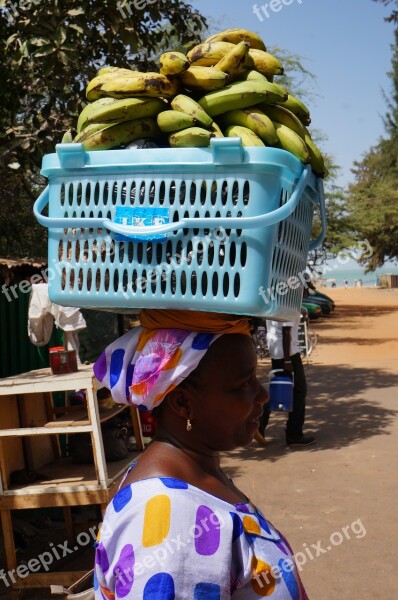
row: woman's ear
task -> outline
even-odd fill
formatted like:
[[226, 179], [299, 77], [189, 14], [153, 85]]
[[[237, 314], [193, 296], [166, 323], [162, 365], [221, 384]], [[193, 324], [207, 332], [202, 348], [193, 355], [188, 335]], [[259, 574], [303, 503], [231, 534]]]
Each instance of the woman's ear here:
[[166, 401], [173, 412], [179, 416], [185, 419], [190, 418], [191, 410], [191, 402], [190, 395], [181, 383], [179, 386], [170, 392], [167, 396]]

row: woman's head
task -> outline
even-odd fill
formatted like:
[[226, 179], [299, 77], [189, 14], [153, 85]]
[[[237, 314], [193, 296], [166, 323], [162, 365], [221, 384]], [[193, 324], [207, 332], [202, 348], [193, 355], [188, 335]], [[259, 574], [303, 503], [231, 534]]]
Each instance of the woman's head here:
[[[212, 344], [194, 371], [176, 388], [169, 394], [155, 413], [161, 429], [166, 430], [188, 446], [208, 453], [228, 450], [249, 444], [258, 426], [258, 419], [262, 412], [263, 405], [267, 400], [267, 393], [258, 380], [256, 374], [256, 355], [250, 336], [238, 334], [228, 334], [220, 337]], [[187, 433], [186, 428], [187, 419], [191, 420], [192, 430]]]

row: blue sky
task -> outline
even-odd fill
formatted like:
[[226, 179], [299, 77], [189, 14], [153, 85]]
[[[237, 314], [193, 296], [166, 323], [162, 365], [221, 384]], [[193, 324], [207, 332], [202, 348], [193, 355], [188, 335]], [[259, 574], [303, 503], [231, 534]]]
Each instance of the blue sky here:
[[[322, 131], [328, 138], [323, 147], [342, 168], [338, 183], [344, 187], [354, 178], [350, 170], [354, 160], [358, 160], [384, 133], [382, 117], [387, 110], [382, 91], [390, 92], [391, 86], [387, 73], [391, 67], [391, 45], [393, 41], [393, 25], [384, 21], [391, 9], [371, 0], [291, 0], [291, 5], [283, 5], [279, 12], [268, 11], [269, 17], [260, 21], [253, 11], [254, 1], [212, 0], [191, 0], [191, 4], [214, 22], [216, 31], [231, 27], [243, 27], [259, 33], [267, 45], [279, 47], [303, 58], [304, 65], [317, 76], [313, 90], [318, 96], [311, 102], [312, 126]], [[257, 0], [257, 6], [270, 5], [270, 0]]]

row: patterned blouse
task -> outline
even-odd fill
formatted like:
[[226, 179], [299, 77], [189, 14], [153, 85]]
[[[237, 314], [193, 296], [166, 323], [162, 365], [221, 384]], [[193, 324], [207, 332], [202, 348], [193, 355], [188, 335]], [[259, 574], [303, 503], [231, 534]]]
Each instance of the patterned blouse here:
[[273, 600], [308, 600], [297, 571], [290, 547], [285, 539], [264, 517], [252, 503], [231, 504], [179, 479], [167, 477], [154, 477], [135, 482], [120, 489], [107, 508], [96, 548], [95, 583], [95, 600], [127, 599], [132, 600], [250, 600], [269, 597]]

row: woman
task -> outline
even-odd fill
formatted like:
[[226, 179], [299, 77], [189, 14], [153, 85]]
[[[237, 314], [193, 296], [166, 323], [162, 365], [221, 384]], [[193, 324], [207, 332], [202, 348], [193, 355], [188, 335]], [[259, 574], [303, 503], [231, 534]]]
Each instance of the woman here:
[[115, 401], [128, 401], [155, 412], [158, 425], [154, 440], [131, 468], [120, 490], [107, 508], [96, 551], [96, 599], [123, 598], [138, 600], [196, 600], [253, 599], [270, 596], [275, 599], [298, 600], [307, 598], [301, 583], [287, 542], [225, 474], [220, 465], [220, 452], [247, 445], [257, 430], [267, 394], [256, 377], [256, 355], [251, 338], [248, 320], [204, 313], [157, 311], [142, 311], [140, 318], [143, 327], [128, 333], [106, 350], [95, 365], [96, 376], [110, 388]]

